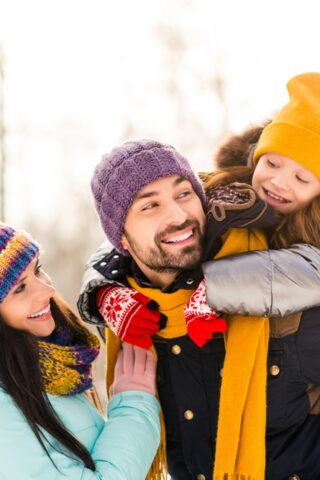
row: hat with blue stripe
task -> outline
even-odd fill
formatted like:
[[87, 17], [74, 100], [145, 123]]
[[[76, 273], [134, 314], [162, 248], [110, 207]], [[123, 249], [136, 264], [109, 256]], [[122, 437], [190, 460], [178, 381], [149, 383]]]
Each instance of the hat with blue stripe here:
[[0, 303], [2, 302], [9, 292], [18, 282], [20, 277], [32, 260], [40, 254], [40, 247], [26, 232], [16, 230], [12, 227], [4, 223], [0, 222]]

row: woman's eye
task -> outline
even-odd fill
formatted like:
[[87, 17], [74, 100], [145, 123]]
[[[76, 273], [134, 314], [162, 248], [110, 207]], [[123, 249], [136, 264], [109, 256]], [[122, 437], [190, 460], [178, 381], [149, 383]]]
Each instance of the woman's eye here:
[[35, 269], [35, 273], [36, 275], [40, 273], [41, 271], [42, 266], [41, 264], [37, 264]]
[[25, 289], [26, 285], [23, 283], [21, 284], [14, 290], [14, 294], [18, 294], [23, 292]]

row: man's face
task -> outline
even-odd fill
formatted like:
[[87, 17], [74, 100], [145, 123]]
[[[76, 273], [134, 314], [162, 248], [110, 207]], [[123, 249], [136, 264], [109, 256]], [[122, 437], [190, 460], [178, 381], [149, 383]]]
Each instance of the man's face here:
[[177, 176], [171, 176], [159, 179], [149, 184], [139, 191], [129, 209], [125, 224], [122, 239], [123, 248], [128, 251], [142, 270], [148, 276], [149, 270], [160, 273], [178, 272], [182, 270], [193, 269], [202, 261], [202, 243], [205, 226], [205, 214], [200, 200], [189, 181]]

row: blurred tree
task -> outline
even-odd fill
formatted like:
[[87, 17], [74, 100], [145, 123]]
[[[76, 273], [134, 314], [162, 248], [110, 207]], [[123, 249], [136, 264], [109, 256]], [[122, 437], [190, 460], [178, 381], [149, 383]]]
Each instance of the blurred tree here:
[[56, 214], [54, 214], [45, 222], [40, 222], [35, 218], [30, 218], [26, 227], [43, 246], [44, 251], [43, 262], [44, 268], [52, 278], [56, 288], [63, 296], [68, 301], [71, 306], [75, 307], [78, 298], [80, 287], [85, 265], [90, 256], [97, 248], [104, 238], [97, 216], [92, 205], [91, 198], [84, 193], [84, 188], [75, 189], [74, 187], [70, 186], [72, 190], [69, 194], [68, 204], [58, 208]]
[[[163, 89], [169, 98], [168, 103], [171, 107], [171, 113], [175, 118], [174, 122], [176, 126], [176, 141], [183, 150], [197, 156], [197, 152], [212, 152], [217, 144], [230, 130], [227, 74], [224, 73], [224, 56], [218, 45], [218, 40], [211, 50], [208, 45], [206, 56], [199, 58], [199, 49], [196, 48], [202, 34], [201, 29], [191, 32], [185, 28], [184, 22], [180, 25], [165, 19], [156, 27], [155, 31], [159, 42], [163, 65]], [[189, 9], [191, 16], [197, 4], [197, 0], [180, 0], [184, 5], [184, 9]], [[202, 163], [209, 159], [204, 156]], [[202, 64], [206, 64], [204, 69]]]
[[5, 168], [5, 152], [4, 141], [5, 137], [4, 116], [4, 96], [3, 92], [4, 76], [4, 59], [3, 52], [0, 46], [0, 218], [3, 222], [5, 218], [5, 190], [4, 186]]

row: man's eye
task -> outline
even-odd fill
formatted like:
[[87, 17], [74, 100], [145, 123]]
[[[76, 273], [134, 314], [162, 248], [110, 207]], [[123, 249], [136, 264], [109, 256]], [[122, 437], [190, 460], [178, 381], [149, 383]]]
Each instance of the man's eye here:
[[151, 203], [147, 205], [142, 208], [142, 211], [150, 210], [156, 207], [158, 205], [155, 203]]
[[191, 193], [191, 191], [187, 190], [189, 191], [184, 191], [179, 194], [178, 197], [179, 198], [184, 198], [190, 195]]

